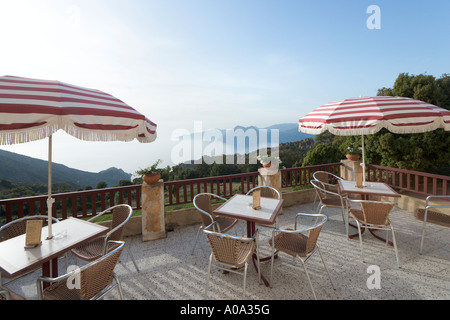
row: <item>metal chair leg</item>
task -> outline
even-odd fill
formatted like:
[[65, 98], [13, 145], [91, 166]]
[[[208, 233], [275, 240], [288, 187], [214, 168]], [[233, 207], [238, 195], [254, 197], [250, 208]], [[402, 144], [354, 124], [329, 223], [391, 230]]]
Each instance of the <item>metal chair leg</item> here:
[[422, 254], [423, 250], [424, 240], [426, 232], [426, 216], [425, 214], [424, 218], [422, 230], [422, 233], [420, 245], [419, 254]]
[[334, 290], [336, 290], [336, 288], [333, 282], [327, 267], [324, 259], [320, 249], [318, 245], [317, 244], [318, 251], [324, 266], [327, 273], [330, 281]]
[[134, 258], [133, 254], [132, 254], [130, 249], [128, 245], [125, 245], [125, 246], [127, 249], [128, 254], [132, 261], [138, 273], [139, 271], [140, 273], [140, 271]]
[[195, 254], [194, 253], [194, 249], [195, 250], [198, 239], [200, 232], [200, 231], [202, 228], [202, 226], [200, 226], [197, 232], [194, 245], [192, 250], [191, 255]]
[[246, 288], [246, 281], [247, 275], [248, 263], [245, 263], [244, 269], [244, 273], [243, 288], [243, 300], [245, 300]]
[[209, 285], [211, 270], [213, 255], [213, 253], [211, 253], [209, 261], [208, 271], [207, 282], [205, 288], [205, 298], [207, 298], [207, 294]]
[[394, 249], [396, 257], [397, 263], [398, 268], [400, 268], [400, 264], [399, 260], [398, 251], [395, 235], [393, 226], [391, 224], [390, 226], [392, 233]]
[[119, 279], [116, 275], [114, 275], [115, 281], [116, 281], [119, 292], [120, 299], [122, 300], [124, 299], [123, 296], [123, 292], [120, 280]]
[[364, 252], [362, 239], [361, 226], [359, 222], [357, 220], [358, 231], [360, 243], [361, 253], [362, 261], [365, 262]]
[[299, 260], [302, 262], [305, 272], [306, 275], [311, 289], [315, 300], [317, 300], [317, 298], [314, 290], [312, 284], [309, 274], [307, 270], [305, 262], [299, 257]]

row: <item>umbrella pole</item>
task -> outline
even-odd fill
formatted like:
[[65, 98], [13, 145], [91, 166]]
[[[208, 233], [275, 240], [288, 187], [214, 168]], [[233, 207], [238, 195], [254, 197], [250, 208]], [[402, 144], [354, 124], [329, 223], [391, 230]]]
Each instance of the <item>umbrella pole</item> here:
[[365, 155], [364, 138], [364, 134], [362, 134], [362, 163], [361, 163], [363, 174], [363, 187], [366, 187], [366, 182], [365, 165]]
[[47, 240], [49, 240], [53, 238], [52, 227], [52, 211], [53, 203], [56, 201], [51, 197], [52, 193], [52, 135], [49, 136], [48, 155], [48, 197], [47, 201], [48, 215], [48, 235]]

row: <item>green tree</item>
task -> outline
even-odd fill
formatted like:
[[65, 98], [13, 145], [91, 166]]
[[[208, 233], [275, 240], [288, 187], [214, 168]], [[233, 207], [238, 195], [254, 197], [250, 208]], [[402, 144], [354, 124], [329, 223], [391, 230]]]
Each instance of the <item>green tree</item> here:
[[[442, 173], [449, 170], [450, 164], [450, 132], [445, 132], [442, 128], [434, 131], [420, 134], [392, 134], [386, 130], [382, 130], [377, 134], [367, 137], [366, 151], [367, 162], [386, 166], [390, 166], [405, 169], [438, 173]], [[402, 73], [397, 78], [392, 89], [384, 88], [378, 90], [378, 95], [387, 95], [408, 97], [430, 103], [450, 110], [450, 77], [445, 73], [439, 80], [430, 75], [410, 75], [407, 73]]]
[[341, 151], [337, 147], [332, 144], [326, 143], [319, 143], [313, 149], [308, 152], [301, 166], [307, 166], [323, 164], [339, 162], [343, 156]]
[[101, 181], [97, 183], [96, 189], [100, 189], [107, 188], [107, 183], [105, 181]]

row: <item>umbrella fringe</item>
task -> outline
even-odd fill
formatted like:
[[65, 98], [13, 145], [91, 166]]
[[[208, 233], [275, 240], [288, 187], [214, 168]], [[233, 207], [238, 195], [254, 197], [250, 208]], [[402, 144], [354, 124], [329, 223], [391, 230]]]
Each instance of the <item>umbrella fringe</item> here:
[[[116, 132], [100, 130], [87, 129], [76, 126], [73, 122], [57, 120], [57, 121], [48, 122], [45, 124], [38, 127], [32, 128], [25, 132], [23, 131], [13, 131], [15, 130], [1, 132], [0, 137], [0, 145], [6, 145], [26, 143], [47, 138], [56, 132], [61, 129], [70, 135], [81, 140], [105, 142], [118, 141], [129, 142], [136, 138], [139, 142], [153, 142], [156, 138], [156, 132], [152, 136], [148, 131], [144, 125], [144, 129], [140, 126], [132, 130], [120, 130]], [[139, 137], [139, 134], [146, 132], [145, 136]]]
[[444, 119], [439, 118], [432, 122], [425, 125], [414, 125], [414, 132], [411, 132], [411, 126], [402, 126], [394, 125], [386, 121], [381, 122], [368, 128], [364, 128], [342, 129], [336, 128], [329, 124], [317, 123], [317, 126], [310, 123], [308, 124], [309, 128], [304, 127], [302, 123], [299, 124], [299, 131], [304, 133], [317, 135], [327, 131], [334, 135], [345, 136], [370, 135], [375, 134], [383, 128], [387, 129], [391, 132], [397, 134], [401, 134], [424, 133], [436, 130], [440, 128], [444, 128], [445, 130], [449, 130], [444, 126], [446, 125]]
[[14, 130], [2, 132], [0, 135], [0, 145], [6, 145], [26, 143], [34, 141], [43, 139], [48, 137], [58, 130], [58, 123], [46, 123], [46, 124], [38, 127], [32, 128], [25, 132], [23, 131], [14, 131]]

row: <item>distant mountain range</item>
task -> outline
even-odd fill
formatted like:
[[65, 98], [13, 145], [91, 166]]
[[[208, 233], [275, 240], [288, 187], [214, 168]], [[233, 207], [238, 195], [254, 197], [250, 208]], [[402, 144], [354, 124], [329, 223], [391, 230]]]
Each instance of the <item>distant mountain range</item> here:
[[[8, 181], [31, 183], [44, 184], [48, 184], [48, 165], [47, 161], [41, 160], [7, 151], [0, 149], [0, 179], [10, 180]], [[52, 184], [59, 184], [65, 183], [77, 188], [84, 188], [87, 186], [91, 186], [95, 188], [98, 182], [105, 181], [108, 187], [112, 187], [117, 186], [119, 180], [130, 180], [132, 175], [114, 167], [107, 169], [97, 173], [89, 172], [70, 168], [64, 165], [56, 163], [52, 163]]]
[[[277, 145], [277, 143], [286, 143], [300, 141], [309, 138], [315, 139], [315, 135], [306, 134], [298, 131], [298, 123], [285, 123], [283, 124], [278, 124], [263, 128], [259, 128], [255, 126], [251, 126], [247, 127], [239, 126], [234, 127], [229, 133], [234, 135], [234, 141], [228, 141], [227, 136], [227, 130], [223, 129], [214, 129], [216, 133], [220, 133], [223, 140], [229, 149], [234, 149], [234, 153], [245, 154], [256, 150], [250, 146], [249, 137], [256, 136], [256, 141], [253, 142], [260, 148], [270, 147], [273, 143]], [[237, 140], [240, 137], [245, 137], [245, 147], [240, 149]], [[272, 135], [272, 130], [278, 130], [278, 141], [271, 141]], [[260, 133], [265, 134], [267, 145], [260, 144]], [[201, 133], [202, 139], [205, 139], [205, 133], [215, 134], [211, 130], [207, 130]], [[191, 140], [201, 135], [190, 134]], [[226, 154], [225, 149], [223, 154]]]
[[[43, 184], [47, 185], [48, 173], [48, 166], [47, 161], [34, 158], [18, 154], [3, 150], [0, 150], [0, 179], [17, 182]], [[109, 187], [113, 187], [117, 185], [119, 180], [131, 180], [132, 174], [127, 173], [120, 169], [113, 167], [97, 173], [89, 172], [70, 168], [62, 164], [52, 163], [52, 184], [69, 184], [75, 189], [90, 186], [95, 188], [98, 182], [105, 181]], [[298, 132], [298, 123], [287, 123], [274, 125], [266, 128], [261, 128], [266, 130], [267, 145], [271, 145], [271, 130], [278, 130], [279, 143], [285, 143], [299, 141], [309, 138], [315, 138], [315, 136]], [[235, 136], [252, 135], [256, 135], [259, 139], [260, 128], [253, 126], [248, 127], [237, 126], [233, 129]], [[236, 137], [233, 142], [223, 141], [227, 144], [231, 143], [235, 145], [234, 153], [241, 154], [248, 153], [256, 151], [249, 146], [248, 138], [245, 139], [245, 150], [237, 148]], [[224, 140], [225, 139], [227, 130], [220, 130]], [[261, 148], [266, 148], [260, 144], [258, 138], [257, 146]]]

